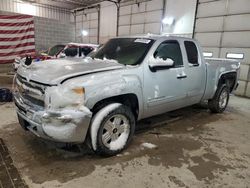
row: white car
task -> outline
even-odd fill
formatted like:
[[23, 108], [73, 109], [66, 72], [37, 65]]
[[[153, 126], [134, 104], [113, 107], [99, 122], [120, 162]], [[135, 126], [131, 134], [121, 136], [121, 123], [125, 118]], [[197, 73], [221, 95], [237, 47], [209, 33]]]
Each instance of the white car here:
[[77, 58], [81, 57], [81, 58], [86, 56], [91, 52], [97, 49], [99, 45], [91, 44], [73, 43], [69, 43], [66, 45], [60, 45], [62, 44], [56, 45], [54, 46], [45, 51], [41, 52], [37, 54], [28, 54], [24, 56], [19, 57], [21, 56], [15, 58], [15, 60], [13, 64], [13, 68], [15, 72], [21, 64], [25, 64], [27, 57], [29, 57], [28, 60], [31, 57], [32, 62], [37, 62], [45, 60], [62, 58], [66, 57], [70, 57]]

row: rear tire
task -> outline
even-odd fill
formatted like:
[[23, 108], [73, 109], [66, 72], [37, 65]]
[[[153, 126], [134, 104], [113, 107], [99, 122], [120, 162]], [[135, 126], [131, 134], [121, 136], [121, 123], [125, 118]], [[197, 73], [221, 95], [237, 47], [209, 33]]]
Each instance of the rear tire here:
[[100, 155], [107, 156], [111, 156], [115, 155], [119, 153], [126, 148], [131, 141], [134, 133], [135, 127], [135, 118], [130, 108], [126, 106], [119, 103], [112, 103], [104, 107], [95, 114], [92, 120], [90, 132], [91, 138], [92, 147], [95, 152]]
[[226, 84], [222, 84], [224, 85], [219, 86], [217, 90], [213, 99], [209, 100], [208, 102], [208, 106], [211, 112], [214, 113], [222, 113], [226, 108], [228, 104], [230, 91]]

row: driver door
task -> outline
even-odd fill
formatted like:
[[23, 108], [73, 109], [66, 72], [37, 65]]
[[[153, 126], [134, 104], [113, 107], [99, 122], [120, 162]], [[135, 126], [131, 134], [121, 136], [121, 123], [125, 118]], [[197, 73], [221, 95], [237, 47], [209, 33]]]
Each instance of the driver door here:
[[158, 58], [165, 60], [170, 59], [174, 61], [174, 65], [170, 67], [156, 67], [155, 70], [150, 69], [149, 66], [145, 66], [144, 69], [144, 116], [147, 117], [163, 113], [180, 108], [185, 106], [186, 90], [184, 84], [184, 79], [186, 78], [185, 69], [183, 63], [183, 55], [180, 46], [179, 42], [175, 40], [169, 40], [161, 43], [157, 48], [148, 62], [149, 64], [155, 62]]

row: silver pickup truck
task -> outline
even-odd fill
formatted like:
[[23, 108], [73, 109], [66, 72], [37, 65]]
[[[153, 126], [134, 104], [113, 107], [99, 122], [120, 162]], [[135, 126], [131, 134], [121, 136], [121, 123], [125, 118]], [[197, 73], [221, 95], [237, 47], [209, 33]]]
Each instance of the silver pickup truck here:
[[222, 113], [227, 106], [230, 92], [236, 89], [240, 66], [239, 62], [233, 60], [219, 59], [204, 59], [200, 45], [194, 39], [175, 37], [144, 35], [146, 36], [123, 37], [111, 39], [94, 53], [80, 62], [73, 62], [65, 59], [57, 60], [52, 60], [20, 67], [17, 72], [15, 81], [16, 85], [15, 100], [19, 121], [22, 127], [40, 137], [58, 142], [73, 143], [82, 143], [88, 140], [92, 148], [97, 154], [106, 155], [115, 155], [124, 149], [129, 143], [134, 133], [136, 122], [138, 120], [206, 101], [210, 110], [215, 113]]

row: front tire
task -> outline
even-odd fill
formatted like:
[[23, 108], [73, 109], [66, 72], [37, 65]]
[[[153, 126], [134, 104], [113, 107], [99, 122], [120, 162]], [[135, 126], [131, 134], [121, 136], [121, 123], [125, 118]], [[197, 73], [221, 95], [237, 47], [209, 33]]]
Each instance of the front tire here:
[[126, 106], [119, 103], [112, 103], [104, 107], [98, 112], [94, 116], [91, 123], [91, 127], [90, 131], [92, 147], [96, 154], [107, 156], [111, 156], [115, 155], [119, 153], [127, 147], [131, 140], [134, 133], [135, 127], [135, 118], [130, 108]]
[[227, 84], [224, 84], [220, 86], [219, 87], [216, 92], [215, 96], [213, 97], [214, 98], [208, 101], [208, 106], [211, 112], [216, 113], [222, 113], [226, 108], [228, 104], [230, 92], [229, 93], [229, 88], [225, 85]]

